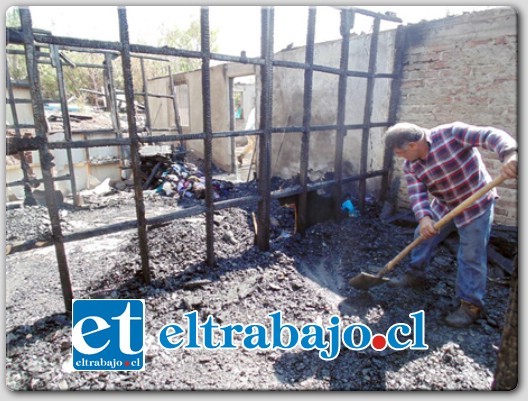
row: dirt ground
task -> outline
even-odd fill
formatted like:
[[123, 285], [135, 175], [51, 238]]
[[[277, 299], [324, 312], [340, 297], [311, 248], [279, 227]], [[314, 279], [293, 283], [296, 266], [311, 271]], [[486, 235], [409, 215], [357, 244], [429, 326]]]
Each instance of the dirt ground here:
[[[152, 283], [148, 286], [141, 280], [137, 233], [133, 230], [65, 244], [75, 299], [144, 299], [146, 304], [145, 370], [141, 372], [78, 372], [73, 370], [71, 358], [71, 321], [65, 313], [54, 248], [49, 247], [6, 255], [6, 385], [11, 390], [358, 390], [366, 391], [427, 390], [490, 390], [503, 326], [509, 291], [507, 276], [497, 277], [494, 269], [490, 269], [486, 300], [487, 316], [468, 329], [454, 329], [443, 325], [443, 317], [455, 306], [454, 291], [456, 260], [450, 247], [440, 246], [431, 266], [427, 288], [423, 290], [396, 290], [383, 284], [364, 292], [350, 288], [347, 280], [363, 271], [381, 268], [412, 240], [413, 228], [409, 225], [381, 222], [379, 205], [370, 202], [362, 216], [310, 227], [305, 236], [293, 235], [293, 211], [272, 202], [271, 249], [263, 253], [255, 246], [251, 213], [257, 206], [226, 209], [215, 212], [215, 252], [218, 262], [211, 268], [205, 264], [205, 225], [203, 215], [182, 219], [148, 229]], [[310, 322], [328, 326], [332, 315], [340, 316], [343, 326], [355, 323], [368, 324], [373, 333], [384, 332], [395, 323], [411, 323], [409, 313], [425, 311], [425, 340], [428, 350], [375, 351], [371, 348], [355, 351], [343, 348], [336, 359], [324, 362], [316, 350], [214, 350], [164, 349], [158, 343], [157, 334], [165, 324], [184, 322], [184, 314], [196, 310], [203, 323], [210, 314], [218, 324], [269, 324], [268, 314], [281, 310], [284, 321], [299, 328]], [[121, 191], [104, 197], [82, 208], [64, 206], [60, 212], [64, 234], [135, 218], [134, 201], [131, 192]], [[49, 237], [49, 219], [46, 208], [38, 206], [6, 210], [6, 243], [11, 243]], [[147, 216], [172, 211], [179, 206], [163, 197], [147, 197], [146, 203]], [[255, 190], [254, 182], [233, 188], [230, 198], [245, 195]]]

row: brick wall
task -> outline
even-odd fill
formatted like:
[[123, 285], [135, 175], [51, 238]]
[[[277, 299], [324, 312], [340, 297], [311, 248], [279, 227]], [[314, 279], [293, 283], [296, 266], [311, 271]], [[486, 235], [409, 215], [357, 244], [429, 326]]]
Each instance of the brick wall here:
[[[405, 60], [398, 117], [398, 121], [408, 121], [428, 128], [454, 121], [462, 121], [470, 124], [499, 127], [517, 138], [517, 67], [517, 15], [514, 9], [505, 7], [407, 26], [408, 49]], [[495, 209], [495, 223], [513, 226], [517, 226], [517, 180], [507, 180], [498, 190], [500, 198]], [[394, 182], [399, 183], [398, 202], [399, 207], [409, 207], [406, 185], [401, 176], [402, 159], [394, 158]], [[492, 177], [498, 176], [501, 163], [494, 153], [481, 150], [486, 165]]]

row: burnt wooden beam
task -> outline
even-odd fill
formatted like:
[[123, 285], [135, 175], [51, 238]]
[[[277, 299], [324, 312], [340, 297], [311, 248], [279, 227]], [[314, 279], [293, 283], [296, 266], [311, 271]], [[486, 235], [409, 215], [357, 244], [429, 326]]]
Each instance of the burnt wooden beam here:
[[506, 257], [496, 250], [492, 245], [488, 245], [487, 250], [487, 254], [488, 262], [492, 263], [499, 268], [509, 275], [511, 275], [513, 270], [513, 260]]
[[31, 151], [37, 151], [45, 146], [47, 142], [46, 138], [41, 136], [35, 137], [13, 137], [6, 137], [6, 155], [15, 155], [20, 152]]

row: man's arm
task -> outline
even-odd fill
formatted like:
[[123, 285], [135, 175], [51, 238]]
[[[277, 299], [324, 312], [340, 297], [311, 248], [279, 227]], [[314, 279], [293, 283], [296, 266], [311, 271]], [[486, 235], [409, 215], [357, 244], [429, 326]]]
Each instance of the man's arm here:
[[455, 138], [463, 144], [467, 146], [474, 146], [481, 147], [488, 150], [494, 151], [498, 156], [500, 161], [505, 163], [507, 157], [511, 157], [514, 152], [516, 153], [518, 146], [516, 140], [506, 132], [500, 129], [493, 127], [485, 127], [469, 125], [461, 122], [457, 122], [452, 125], [452, 133]]
[[431, 210], [428, 196], [427, 187], [415, 177], [412, 173], [407, 171], [405, 175], [407, 183], [408, 193], [412, 209], [419, 224], [420, 235], [427, 239], [437, 234], [437, 231], [434, 227], [434, 221], [432, 218], [433, 214]]

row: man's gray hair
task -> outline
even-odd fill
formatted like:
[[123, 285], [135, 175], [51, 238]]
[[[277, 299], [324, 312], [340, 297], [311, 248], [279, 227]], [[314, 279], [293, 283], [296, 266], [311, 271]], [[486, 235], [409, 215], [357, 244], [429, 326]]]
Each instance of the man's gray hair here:
[[385, 144], [387, 148], [392, 149], [403, 149], [408, 143], [412, 142], [416, 142], [422, 139], [425, 135], [426, 129], [415, 124], [403, 122], [394, 125], [390, 127], [386, 132], [385, 137]]

